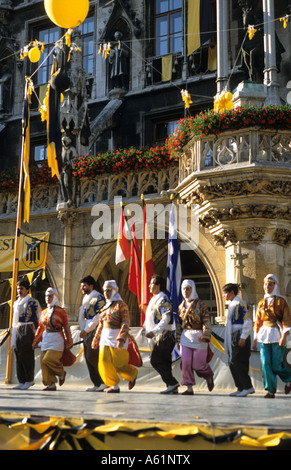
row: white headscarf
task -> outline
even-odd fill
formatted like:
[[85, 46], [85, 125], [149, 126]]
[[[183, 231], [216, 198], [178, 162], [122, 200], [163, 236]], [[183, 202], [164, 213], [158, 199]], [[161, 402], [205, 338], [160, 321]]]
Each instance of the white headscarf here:
[[117, 301], [122, 299], [118, 291], [119, 291], [119, 289], [115, 280], [108, 280], [107, 282], [106, 280], [103, 286], [103, 291], [106, 287], [110, 287], [112, 290], [111, 296], [109, 300], [109, 302]]
[[191, 292], [190, 296], [186, 299], [184, 299], [188, 302], [189, 302], [198, 298], [198, 294], [197, 293], [195, 284], [193, 280], [191, 280], [187, 279], [183, 281], [181, 286], [182, 296], [183, 294], [183, 289], [186, 285], [187, 286], [191, 287]]
[[52, 300], [48, 305], [48, 307], [59, 306], [60, 304], [59, 299], [59, 295], [57, 290], [51, 287], [50, 287], [46, 290], [45, 294], [48, 295], [53, 295], [53, 299]]
[[264, 298], [272, 297], [274, 296], [278, 296], [282, 297], [279, 290], [279, 283], [278, 279], [275, 275], [271, 274], [269, 274], [264, 278], [264, 282], [268, 280], [275, 282], [275, 286], [273, 290], [270, 294], [266, 293], [265, 292]]

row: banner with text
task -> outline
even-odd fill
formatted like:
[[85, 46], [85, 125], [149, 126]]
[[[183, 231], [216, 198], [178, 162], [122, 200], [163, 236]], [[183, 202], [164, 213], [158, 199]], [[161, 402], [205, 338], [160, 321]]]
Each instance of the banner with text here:
[[[48, 232], [44, 232], [40, 233], [36, 233], [27, 235], [20, 234], [19, 252], [19, 271], [34, 271], [45, 267], [46, 263], [49, 234]], [[0, 272], [8, 272], [13, 271], [14, 254], [15, 244], [15, 236], [0, 236]]]

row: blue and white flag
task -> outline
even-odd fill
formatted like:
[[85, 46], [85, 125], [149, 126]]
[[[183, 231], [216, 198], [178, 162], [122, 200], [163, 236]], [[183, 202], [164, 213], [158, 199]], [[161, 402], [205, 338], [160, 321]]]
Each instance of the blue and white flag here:
[[176, 325], [178, 312], [178, 307], [182, 301], [181, 286], [182, 278], [182, 274], [180, 257], [179, 244], [177, 234], [177, 227], [175, 217], [175, 207], [173, 203], [172, 203], [170, 212], [169, 223], [168, 249], [167, 268], [166, 293], [170, 299], [173, 305], [173, 309], [174, 325]]

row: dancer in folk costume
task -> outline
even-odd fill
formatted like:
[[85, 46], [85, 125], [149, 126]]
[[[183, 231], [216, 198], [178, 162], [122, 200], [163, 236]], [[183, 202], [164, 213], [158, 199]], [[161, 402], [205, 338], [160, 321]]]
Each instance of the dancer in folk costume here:
[[144, 325], [143, 326], [143, 333], [152, 342], [151, 364], [155, 370], [159, 373], [163, 381], [168, 387], [159, 393], [166, 394], [178, 394], [179, 383], [172, 373], [172, 354], [175, 344], [174, 326], [173, 317], [173, 310], [171, 302], [164, 292], [166, 285], [164, 278], [155, 274], [152, 278], [149, 286], [152, 297], [147, 307]]
[[93, 349], [100, 347], [99, 356], [99, 372], [102, 379], [105, 384], [110, 387], [106, 393], [120, 393], [119, 385], [120, 377], [124, 380], [128, 381], [128, 388], [132, 389], [135, 384], [138, 371], [134, 366], [129, 364], [129, 354], [128, 350], [129, 336], [129, 312], [127, 304], [121, 298], [117, 284], [114, 280], [109, 280], [104, 283], [104, 292], [106, 303], [100, 315], [99, 322], [92, 344]]
[[265, 398], [275, 398], [275, 394], [277, 389], [277, 375], [285, 384], [285, 395], [291, 391], [291, 371], [284, 362], [285, 347], [289, 333], [291, 329], [291, 316], [287, 301], [280, 293], [278, 278], [272, 274], [268, 274], [264, 279], [264, 288], [265, 294], [263, 299], [258, 302], [254, 327], [254, 335], [253, 348], [256, 349], [258, 341], [260, 344], [260, 356], [264, 379], [264, 386], [267, 391]]
[[238, 296], [238, 285], [233, 283], [229, 283], [222, 287], [225, 300], [229, 301], [228, 308], [227, 321], [225, 331], [225, 341], [224, 346], [228, 364], [234, 381], [238, 390], [229, 395], [232, 396], [244, 397], [255, 392], [249, 374], [249, 361], [251, 353], [251, 335], [253, 324], [251, 316], [248, 310], [247, 303]]
[[72, 346], [73, 342], [67, 315], [66, 311], [60, 307], [59, 298], [57, 290], [50, 287], [45, 291], [45, 300], [47, 305], [46, 309], [42, 311], [38, 327], [33, 343], [35, 349], [41, 341], [41, 356], [40, 360], [43, 383], [45, 386], [45, 391], [55, 391], [57, 379], [60, 386], [64, 384], [66, 373], [63, 364], [61, 360], [63, 355], [64, 349]]
[[16, 371], [19, 384], [13, 388], [26, 390], [34, 384], [35, 359], [32, 345], [35, 333], [41, 313], [41, 307], [38, 301], [29, 295], [30, 283], [26, 280], [22, 280], [17, 282], [17, 290], [18, 298], [14, 303], [13, 310], [12, 333], [11, 346], [15, 352], [16, 360]]
[[181, 384], [188, 387], [182, 394], [187, 395], [194, 395], [193, 386], [196, 383], [194, 373], [206, 380], [209, 392], [214, 388], [213, 372], [207, 360], [209, 343], [211, 338], [211, 328], [209, 312], [204, 302], [200, 300], [197, 293], [195, 284], [193, 280], [183, 280], [181, 288], [184, 299], [179, 307], [179, 314], [177, 322], [176, 337], [177, 343], [181, 350], [182, 366], [182, 380]]
[[94, 338], [99, 321], [100, 313], [105, 304], [105, 297], [95, 289], [95, 279], [91, 276], [87, 276], [80, 280], [80, 288], [84, 296], [79, 311], [78, 319], [80, 328], [80, 336], [83, 340], [84, 348], [84, 355], [90, 378], [93, 384], [93, 387], [88, 387], [85, 391], [94, 392], [102, 392], [107, 386], [103, 383], [98, 370], [99, 354], [99, 348], [95, 349], [91, 347], [93, 338]]

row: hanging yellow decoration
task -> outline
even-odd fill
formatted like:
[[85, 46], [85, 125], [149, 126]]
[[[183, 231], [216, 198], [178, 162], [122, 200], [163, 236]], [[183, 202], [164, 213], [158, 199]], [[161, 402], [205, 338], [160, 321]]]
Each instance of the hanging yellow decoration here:
[[249, 25], [248, 28], [248, 35], [250, 40], [252, 40], [254, 36], [257, 31], [258, 30], [254, 28], [254, 25]]
[[34, 40], [24, 47], [20, 52], [20, 59], [22, 60], [26, 57], [28, 56], [29, 60], [34, 63], [38, 62], [44, 49], [45, 44], [36, 40]]
[[48, 116], [48, 101], [49, 95], [48, 90], [44, 98], [43, 102], [44, 103], [40, 106], [39, 111], [41, 115], [41, 121], [43, 122], [47, 120]]
[[280, 20], [280, 22], [283, 21], [283, 25], [284, 29], [286, 29], [289, 17], [288, 19], [288, 15], [284, 16], [286, 17], [281, 17]]
[[183, 100], [185, 104], [185, 108], [188, 109], [190, 108], [190, 104], [192, 103], [191, 97], [188, 91], [186, 90], [181, 90], [182, 100]]
[[31, 96], [34, 91], [34, 85], [32, 81], [29, 77], [25, 77], [27, 84], [27, 98], [29, 103], [31, 103]]
[[46, 13], [53, 23], [65, 29], [70, 29], [78, 26], [86, 19], [89, 9], [89, 0], [44, 0], [44, 5]]
[[104, 59], [107, 59], [107, 57], [110, 53], [111, 47], [110, 41], [109, 43], [103, 44], [102, 47], [102, 56], [106, 58]]
[[38, 47], [39, 46], [34, 46], [33, 49], [32, 47], [28, 53], [29, 60], [33, 63], [34, 63], [38, 62], [41, 56], [41, 52]]
[[229, 110], [233, 109], [233, 100], [232, 102], [233, 97], [232, 93], [225, 91], [223, 91], [217, 98], [214, 102], [214, 111], [217, 112], [224, 112], [225, 110]]
[[66, 33], [65, 32], [65, 37], [66, 45], [69, 47], [71, 47], [71, 36], [73, 31], [72, 29], [68, 29]]

